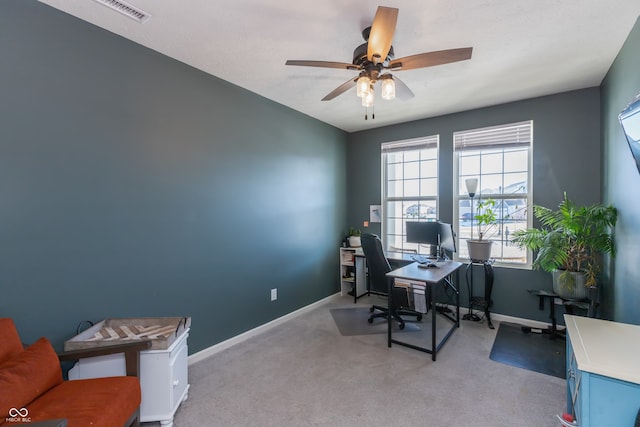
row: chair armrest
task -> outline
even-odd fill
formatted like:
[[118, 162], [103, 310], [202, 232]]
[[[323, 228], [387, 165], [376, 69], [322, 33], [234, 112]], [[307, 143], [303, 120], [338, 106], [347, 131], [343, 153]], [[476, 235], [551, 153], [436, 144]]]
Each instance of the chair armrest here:
[[85, 349], [66, 351], [58, 354], [59, 360], [62, 361], [76, 360], [93, 357], [120, 353], [124, 353], [126, 366], [126, 376], [132, 376], [139, 377], [139, 352], [150, 348], [153, 343], [149, 340], [121, 344]]

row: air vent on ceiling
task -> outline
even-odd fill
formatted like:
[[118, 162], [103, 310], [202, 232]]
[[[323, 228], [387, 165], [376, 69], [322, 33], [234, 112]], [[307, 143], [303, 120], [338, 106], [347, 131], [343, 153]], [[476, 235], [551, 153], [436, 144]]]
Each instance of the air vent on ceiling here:
[[93, 0], [99, 3], [125, 15], [130, 18], [140, 23], [146, 22], [151, 16], [151, 15], [133, 6], [122, 1], [116, 0]]

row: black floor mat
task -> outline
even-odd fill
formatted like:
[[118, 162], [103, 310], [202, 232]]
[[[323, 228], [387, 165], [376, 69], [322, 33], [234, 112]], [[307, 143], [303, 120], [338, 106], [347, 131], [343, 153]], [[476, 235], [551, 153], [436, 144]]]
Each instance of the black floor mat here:
[[522, 326], [503, 322], [499, 327], [490, 355], [491, 359], [498, 362], [522, 368], [565, 379], [566, 375], [566, 345], [565, 340], [559, 337], [553, 339], [547, 334], [526, 333], [522, 331]]

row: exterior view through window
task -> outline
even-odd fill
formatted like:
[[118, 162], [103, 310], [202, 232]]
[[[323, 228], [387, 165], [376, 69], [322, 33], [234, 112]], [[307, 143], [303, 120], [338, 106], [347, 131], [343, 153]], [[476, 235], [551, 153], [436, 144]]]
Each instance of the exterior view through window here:
[[437, 135], [416, 139], [382, 144], [383, 206], [383, 219], [382, 228], [385, 251], [395, 251], [414, 252], [428, 255], [431, 248], [427, 245], [422, 245], [415, 243], [406, 243], [406, 221], [435, 221], [438, 217], [438, 145], [439, 139]]
[[[533, 121], [528, 121], [513, 124], [463, 131], [454, 133], [454, 187], [458, 193], [454, 200], [454, 226], [458, 239], [458, 259], [468, 260], [467, 239], [478, 239], [479, 232], [483, 232], [485, 238], [493, 241], [491, 256], [497, 264], [526, 267], [531, 265], [530, 255], [527, 250], [518, 248], [509, 242], [510, 236], [514, 231], [530, 227], [532, 193], [531, 184], [531, 167], [533, 132]], [[486, 204], [488, 200], [497, 219], [493, 225], [479, 225], [475, 217], [480, 203]], [[473, 200], [468, 194], [466, 184], [468, 178], [477, 179], [477, 189]]]

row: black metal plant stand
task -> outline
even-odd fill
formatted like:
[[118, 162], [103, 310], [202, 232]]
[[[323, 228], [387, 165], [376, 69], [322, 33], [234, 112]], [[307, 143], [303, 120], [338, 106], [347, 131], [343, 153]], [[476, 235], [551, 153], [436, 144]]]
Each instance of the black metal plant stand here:
[[[494, 279], [494, 274], [491, 260], [486, 261], [472, 260], [467, 265], [465, 274], [467, 285], [469, 299], [468, 308], [468, 313], [463, 316], [463, 320], [479, 321], [482, 319], [472, 311], [474, 307], [483, 310], [490, 329], [495, 329], [490, 318], [490, 308], [493, 303], [491, 297]], [[473, 289], [473, 265], [482, 265], [484, 269], [484, 297], [474, 296]]]

